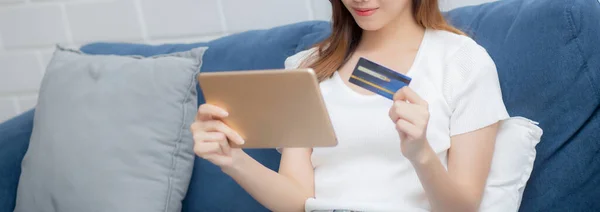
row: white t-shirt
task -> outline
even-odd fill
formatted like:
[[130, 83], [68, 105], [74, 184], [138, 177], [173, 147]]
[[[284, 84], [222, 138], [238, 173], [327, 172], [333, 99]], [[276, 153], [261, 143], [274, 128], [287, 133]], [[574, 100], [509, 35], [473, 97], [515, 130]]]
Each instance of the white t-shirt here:
[[[338, 146], [330, 148], [314, 148], [311, 158], [314, 169], [315, 198], [306, 200], [306, 211], [340, 209], [364, 211], [430, 211], [430, 205], [413, 166], [401, 153], [399, 136], [394, 124], [387, 115], [393, 101], [377, 95], [366, 95], [358, 93], [346, 85], [337, 72], [331, 78], [320, 83], [320, 88], [335, 131], [339, 142]], [[427, 29], [413, 65], [407, 74], [413, 79], [409, 87], [429, 103], [430, 118], [427, 131], [427, 139], [445, 167], [447, 167], [447, 154], [451, 145], [450, 136], [477, 130], [509, 117], [504, 105], [495, 64], [485, 50], [470, 38], [445, 31]], [[297, 68], [315, 49], [310, 49], [289, 57], [285, 62], [286, 68]]]

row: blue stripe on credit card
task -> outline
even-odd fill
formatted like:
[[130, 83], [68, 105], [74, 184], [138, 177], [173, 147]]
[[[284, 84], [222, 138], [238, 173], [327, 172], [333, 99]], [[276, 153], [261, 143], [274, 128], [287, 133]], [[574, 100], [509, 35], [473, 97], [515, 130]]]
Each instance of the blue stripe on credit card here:
[[361, 57], [354, 70], [349, 81], [354, 84], [375, 93], [385, 97], [389, 99], [393, 99], [393, 95], [400, 89], [405, 86], [409, 85], [412, 79], [407, 76], [392, 70], [367, 59]]

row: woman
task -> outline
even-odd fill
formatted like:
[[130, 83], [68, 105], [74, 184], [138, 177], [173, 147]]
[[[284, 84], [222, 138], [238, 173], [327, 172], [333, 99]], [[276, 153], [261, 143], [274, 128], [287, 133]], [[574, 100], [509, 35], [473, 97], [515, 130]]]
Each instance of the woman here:
[[[239, 149], [230, 148], [228, 141], [243, 144], [242, 138], [219, 120], [228, 116], [227, 112], [212, 105], [200, 105], [196, 123], [191, 126], [195, 140], [195, 151], [197, 155], [219, 166], [258, 201], [272, 211], [330, 211], [336, 209], [362, 211], [477, 211], [481, 200], [490, 166], [499, 121], [508, 117], [502, 98], [495, 65], [485, 50], [458, 30], [446, 24], [438, 8], [438, 0], [333, 0], [333, 30], [331, 36], [314, 48], [297, 54], [286, 60], [286, 68], [311, 67], [317, 72], [323, 96], [340, 143], [335, 148], [283, 149], [279, 173], [266, 168]], [[347, 82], [360, 56], [364, 57], [411, 77], [411, 85], [396, 92], [393, 102]]]

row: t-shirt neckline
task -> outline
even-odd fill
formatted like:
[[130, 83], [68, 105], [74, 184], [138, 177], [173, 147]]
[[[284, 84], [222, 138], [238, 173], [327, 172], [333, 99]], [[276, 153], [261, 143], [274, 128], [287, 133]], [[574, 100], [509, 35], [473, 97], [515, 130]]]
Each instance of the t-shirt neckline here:
[[[351, 88], [344, 82], [343, 78], [339, 74], [337, 70], [333, 75], [334, 81], [341, 86], [345, 90], [352, 95], [365, 100], [371, 100], [383, 98], [376, 94], [363, 94], [356, 91]], [[423, 56], [422, 56], [428, 40], [429, 39], [430, 29], [426, 28], [422, 39], [412, 64], [406, 74], [407, 76], [411, 77], [415, 74], [413, 73], [416, 65], [417, 66], [421, 60]]]

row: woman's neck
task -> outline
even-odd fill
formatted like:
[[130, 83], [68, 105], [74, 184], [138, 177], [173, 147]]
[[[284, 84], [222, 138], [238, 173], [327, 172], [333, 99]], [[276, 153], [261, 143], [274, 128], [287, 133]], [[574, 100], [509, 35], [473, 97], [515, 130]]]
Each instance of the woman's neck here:
[[361, 40], [357, 49], [358, 52], [392, 52], [401, 49], [418, 49], [424, 35], [425, 28], [418, 24], [410, 12], [405, 12], [406, 15], [402, 15], [392, 21], [387, 25], [378, 30], [372, 31], [364, 30]]

